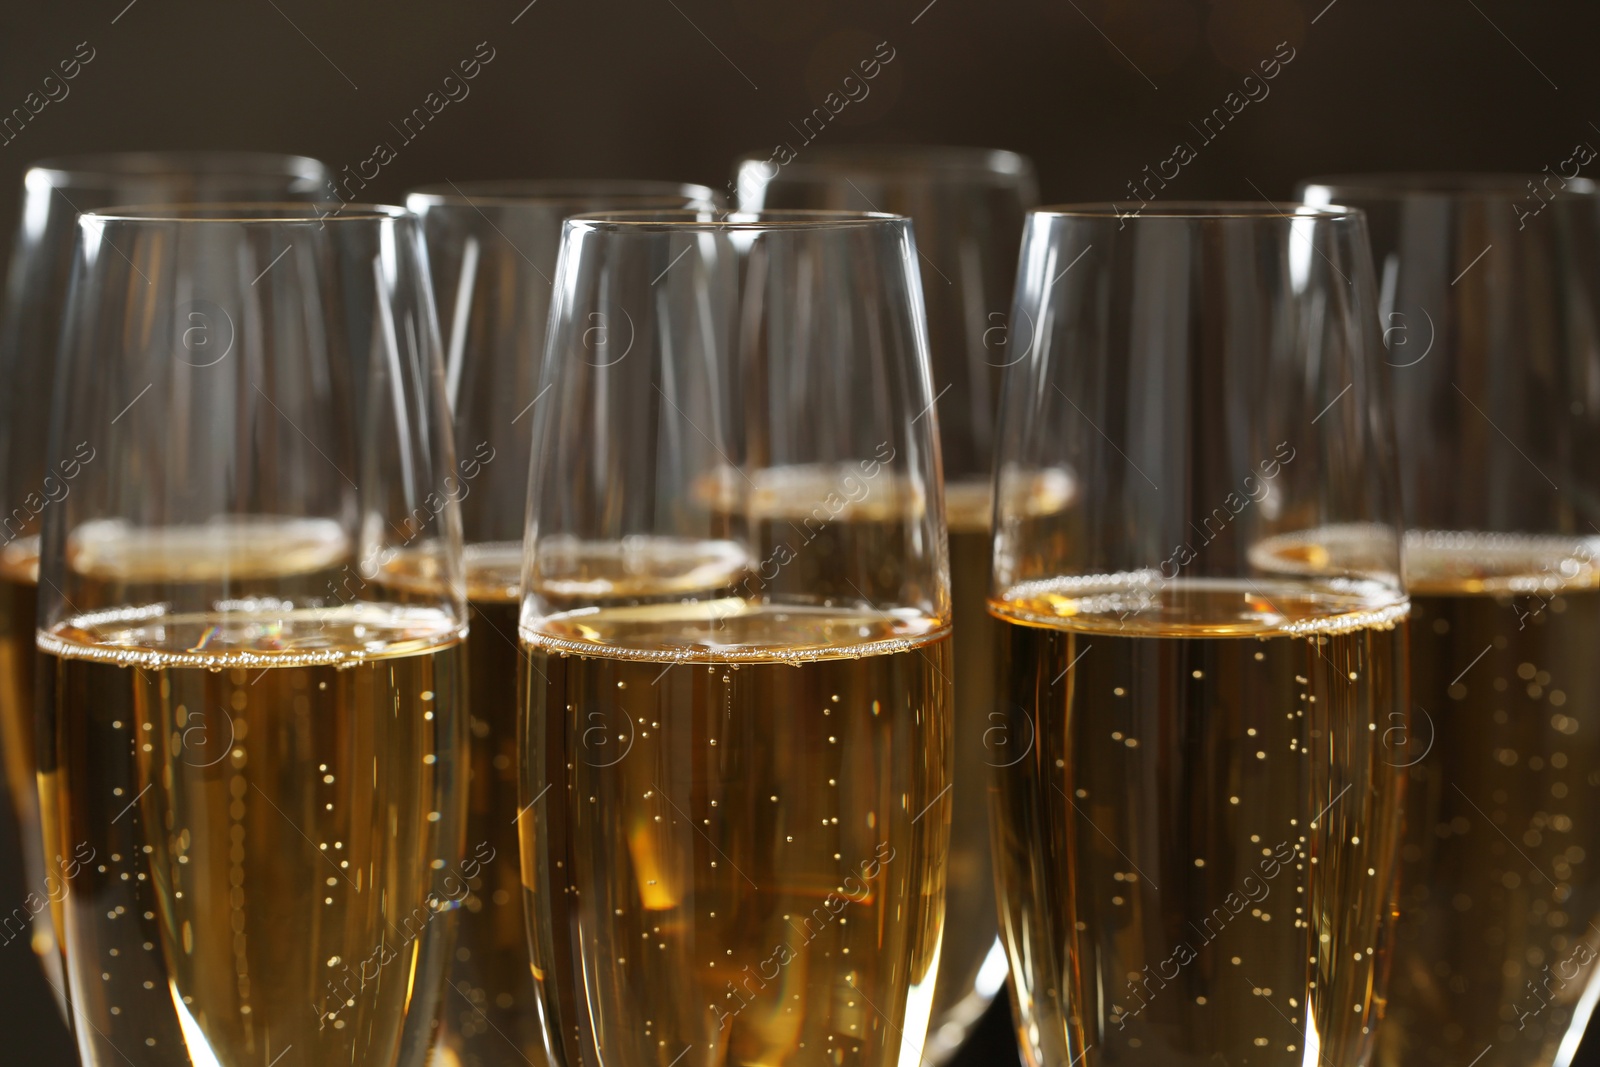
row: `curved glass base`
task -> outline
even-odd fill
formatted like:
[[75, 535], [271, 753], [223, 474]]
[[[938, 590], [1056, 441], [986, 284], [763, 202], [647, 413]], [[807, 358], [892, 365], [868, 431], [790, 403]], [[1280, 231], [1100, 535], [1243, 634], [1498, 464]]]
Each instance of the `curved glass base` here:
[[964, 995], [937, 1013], [930, 1023], [922, 1061], [923, 1067], [939, 1067], [950, 1060], [966, 1041], [1004, 985], [1007, 975], [1006, 955], [1000, 939], [996, 936]]

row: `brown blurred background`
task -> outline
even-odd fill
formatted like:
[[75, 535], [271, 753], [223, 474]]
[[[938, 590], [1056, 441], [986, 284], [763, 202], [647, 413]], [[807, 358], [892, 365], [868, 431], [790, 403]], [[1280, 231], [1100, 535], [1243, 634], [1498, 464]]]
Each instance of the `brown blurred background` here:
[[[97, 0], [79, 5], [12, 2], [0, 9], [0, 117], [56, 95], [25, 123], [0, 124], [0, 232], [13, 231], [21, 175], [29, 160], [72, 152], [160, 148], [252, 148], [308, 153], [367, 181], [361, 198], [391, 201], [419, 182], [517, 176], [657, 176], [724, 186], [735, 154], [785, 144], [804, 154], [804, 121], [862, 60], [893, 53], [876, 78], [814, 136], [819, 145], [881, 140], [1009, 147], [1034, 157], [1045, 200], [1133, 201], [1128, 182], [1145, 183], [1184, 141], [1196, 154], [1160, 192], [1161, 199], [1288, 197], [1301, 175], [1357, 169], [1556, 169], [1580, 142], [1600, 147], [1600, 6], [1568, 0], [1531, 4], [1502, 0], [908, 0], [508, 0], [319, 4], [306, 0]], [[64, 1036], [23, 940], [0, 950], [0, 1062], [30, 1066], [71, 1063]], [[9, 815], [0, 824], [0, 913], [24, 899]], [[996, 1014], [967, 1063], [1002, 1064], [1011, 1056], [1005, 1021]], [[61, 61], [93, 54], [64, 89], [43, 83]], [[472, 81], [444, 83], [463, 60], [485, 59]], [[1230, 115], [1220, 132], [1195, 129], [1218, 107]], [[1269, 82], [1244, 77], [1292, 53]]]

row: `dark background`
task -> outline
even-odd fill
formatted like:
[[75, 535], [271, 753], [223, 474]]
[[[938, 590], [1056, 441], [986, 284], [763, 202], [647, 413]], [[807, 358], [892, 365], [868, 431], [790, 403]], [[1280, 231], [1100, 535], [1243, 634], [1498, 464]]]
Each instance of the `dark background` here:
[[[820, 145], [880, 140], [1012, 147], [1035, 159], [1045, 200], [1133, 201], [1128, 182], [1145, 180], [1185, 140], [1197, 154], [1160, 193], [1161, 199], [1289, 197], [1297, 177], [1361, 169], [1556, 169], [1580, 142], [1600, 146], [1600, 6], [1568, 0], [1047, 0], [522, 0], [326, 4], [303, 0], [102, 0], [72, 5], [11, 2], [0, 9], [0, 116], [11, 112], [86, 41], [95, 58], [0, 150], [0, 234], [13, 230], [23, 168], [37, 157], [98, 150], [249, 148], [305, 153], [355, 173], [384, 141], [396, 152], [360, 196], [390, 201], [420, 182], [518, 176], [652, 176], [725, 185], [734, 155], [787, 142], [804, 157], [801, 121], [884, 41], [894, 52], [863, 100], [847, 105], [816, 139]], [[32, 1066], [71, 1062], [63, 1032], [23, 940], [0, 950], [0, 1062]], [[1210, 143], [1193, 129], [1286, 40], [1294, 57]], [[410, 142], [395, 128], [466, 59], [493, 50], [493, 59]], [[0, 913], [25, 899], [9, 813], [0, 828]], [[995, 1012], [967, 1063], [1003, 1064], [1010, 1055], [1007, 1023]]]

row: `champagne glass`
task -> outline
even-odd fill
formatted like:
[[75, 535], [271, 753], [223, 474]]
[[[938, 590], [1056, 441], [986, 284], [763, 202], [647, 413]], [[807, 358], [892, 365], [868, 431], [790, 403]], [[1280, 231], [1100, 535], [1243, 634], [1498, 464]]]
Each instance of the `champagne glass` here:
[[[461, 852], [465, 814], [464, 595], [456, 498], [459, 484], [429, 287], [415, 218], [400, 208], [238, 204], [118, 210], [82, 216], [51, 434], [50, 463], [73, 462], [83, 442], [96, 452], [43, 518], [39, 627], [40, 790], [45, 840], [79, 863], [62, 905], [68, 981], [82, 1063], [254, 1067], [291, 1055], [300, 1063], [417, 1064], [426, 1051], [441, 986], [451, 913], [466, 893]], [[396, 586], [385, 575], [415, 573], [414, 556], [430, 560], [435, 583]]]
[[[947, 879], [947, 923], [926, 1058], [932, 1065], [953, 1056], [1005, 980], [1006, 966], [998, 938], [988, 815], [982, 799], [992, 767], [1009, 762], [993, 717], [995, 625], [985, 611], [992, 557], [990, 480], [1000, 371], [1023, 346], [1011, 344], [1007, 320], [1024, 215], [1037, 199], [1033, 167], [1027, 159], [1012, 152], [950, 147], [853, 146], [812, 152], [780, 167], [754, 155], [739, 161], [736, 181], [741, 208], [824, 208], [889, 211], [910, 216], [916, 228], [936, 394], [939, 398], [951, 561], [956, 729], [951, 855]], [[1071, 497], [1071, 482], [1059, 478], [1053, 485], [1058, 508]]]
[[467, 846], [479, 869], [458, 915], [456, 948], [448, 972], [438, 1045], [463, 1066], [538, 1062], [544, 1048], [527, 956], [518, 865], [516, 731], [517, 618], [533, 405], [539, 397], [539, 373], [563, 219], [578, 212], [610, 209], [715, 207], [718, 196], [703, 186], [624, 180], [530, 180], [455, 183], [410, 192], [406, 203], [421, 219], [443, 336], [447, 338], [446, 384], [455, 418], [456, 451], [469, 466], [463, 471], [461, 501], [471, 633], [466, 643], [472, 722]]
[[[51, 910], [66, 891], [73, 862], [69, 856], [46, 855], [40, 835], [34, 747], [33, 680], [39, 525], [42, 512], [72, 490], [68, 471], [96, 458], [93, 449], [68, 459], [69, 468], [49, 468], [45, 456], [50, 391], [56, 367], [58, 335], [69, 281], [77, 213], [118, 203], [297, 199], [317, 194], [329, 174], [323, 164], [303, 157], [237, 152], [175, 152], [171, 153], [116, 153], [43, 160], [27, 170], [7, 289], [0, 305], [0, 373], [11, 386], [0, 400], [0, 584], [0, 748], [8, 792], [18, 823], [29, 895], [24, 908], [33, 915], [31, 941], [65, 1014], [63, 973]], [[7, 944], [30, 933], [14, 913], [0, 929], [0, 942]]]
[[876, 213], [632, 213], [577, 217], [566, 222], [535, 437], [519, 630], [525, 656], [520, 833], [533, 969], [555, 1064], [917, 1064], [928, 1022], [941, 932], [949, 819], [949, 596], [938, 446], [916, 255], [908, 219]]
[[1389, 1013], [1377, 1059], [1380, 1064], [1457, 1064], [1480, 1058], [1483, 1067], [1540, 1067], [1571, 1063], [1597, 996], [1600, 900], [1600, 663], [1600, 484], [1592, 463], [1600, 440], [1600, 198], [1592, 182], [1555, 176], [1398, 174], [1318, 179], [1304, 188], [1306, 199], [1360, 206], [1371, 220], [1375, 261], [1382, 277], [1380, 309], [1396, 411], [1407, 534], [1407, 577], [1414, 613], [1411, 659], [1415, 728], [1397, 741], [1392, 759], [1410, 774], [1400, 916]]
[[[1024, 238], [1014, 319], [1037, 324], [1031, 350], [1007, 373], [997, 474], [993, 612], [1003, 623], [998, 692], [1017, 762], [996, 772], [996, 851], [1021, 1045], [1030, 1065], [1365, 1064], [1383, 1004], [1404, 777], [1382, 740], [1406, 724], [1406, 618], [1394, 452], [1367, 240], [1359, 211], [1259, 204], [1176, 204], [1148, 207], [1137, 217], [1090, 205], [1032, 212]], [[1042, 512], [1034, 506], [1037, 479], [1065, 467], [1090, 491], [1070, 508]]]

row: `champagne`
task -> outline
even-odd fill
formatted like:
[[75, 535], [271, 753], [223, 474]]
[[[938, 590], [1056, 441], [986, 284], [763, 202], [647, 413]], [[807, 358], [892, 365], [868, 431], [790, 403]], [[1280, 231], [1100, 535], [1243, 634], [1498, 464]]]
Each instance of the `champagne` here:
[[1006, 755], [987, 745], [993, 725], [996, 624], [986, 611], [992, 565], [991, 490], [986, 482], [946, 484], [946, 499], [951, 576], [954, 733], [951, 841], [947, 880], [947, 921], [933, 1012], [934, 1026], [948, 1025], [949, 1031], [931, 1033], [930, 1048], [951, 1054], [1003, 982], [1004, 972], [985, 974], [988, 984], [975, 993], [981, 968], [997, 949], [996, 906], [988, 811], [989, 780]]
[[[254, 1067], [288, 1053], [297, 1062], [390, 1064], [427, 1046], [452, 912], [462, 898], [463, 676], [460, 624], [436, 608], [357, 601], [303, 609], [249, 588], [269, 576], [273, 586], [330, 587], [335, 543], [323, 525], [219, 523], [187, 553], [171, 551], [183, 530], [156, 538], [112, 524], [75, 531], [66, 556], [79, 575], [77, 606], [96, 605], [38, 634], [41, 704], [53, 740], [39, 778], [47, 838], [76, 863], [62, 909], [80, 1051], [94, 1062]], [[129, 594], [176, 588], [219, 590], [213, 610], [187, 613]]]
[[1408, 538], [1408, 572], [1413, 606], [1412, 670], [1415, 721], [1390, 758], [1410, 773], [1407, 831], [1402, 854], [1402, 894], [1389, 1020], [1380, 1039], [1380, 1064], [1467, 1064], [1493, 1046], [1483, 1063], [1504, 1067], [1543, 1065], [1570, 1058], [1594, 1001], [1600, 915], [1600, 654], [1600, 539], [1424, 532]]
[[[950, 1055], [1004, 980], [1003, 962], [998, 950], [987, 794], [992, 769], [1011, 757], [993, 742], [995, 624], [986, 609], [992, 563], [990, 483], [986, 480], [945, 486], [951, 574], [954, 744], [951, 839], [947, 881], [947, 921], [928, 1043], [930, 1061]], [[726, 471], [697, 487], [696, 497], [706, 502], [724, 528], [747, 531], [760, 562], [738, 591], [745, 593], [830, 588], [830, 575], [842, 553], [898, 553], [909, 487], [873, 469], [872, 465], [819, 464], [765, 468], [745, 477]], [[1051, 468], [1018, 481], [1019, 509], [1035, 519], [1062, 513], [1076, 494], [1069, 473]], [[865, 592], [833, 579], [831, 588], [849, 598]]]
[[36, 536], [15, 540], [0, 550], [0, 741], [3, 745], [4, 768], [14, 810], [24, 825], [37, 821], [33, 716], [33, 680], [35, 619], [37, 608], [38, 540]]
[[917, 1055], [928, 1019], [943, 916], [943, 871], [949, 813], [948, 626], [912, 611], [888, 613], [831, 606], [791, 606], [729, 598], [588, 608], [550, 615], [522, 627], [528, 732], [522, 759], [524, 812], [519, 821], [535, 980], [559, 1062], [650, 1064], [853, 1064], [886, 1067]]
[[515, 824], [517, 808], [516, 695], [518, 584], [521, 561], [521, 544], [473, 545], [467, 555], [470, 634], [465, 646], [470, 714], [470, 776], [466, 841], [479, 867], [467, 883], [471, 891], [457, 914], [456, 947], [449, 966], [434, 1062], [442, 1067], [489, 1067], [496, 1064], [543, 1063], [543, 1042], [528, 964]]
[[[935, 1025], [947, 1024], [950, 1030], [930, 1036], [930, 1051], [952, 1054], [1004, 980], [1003, 956], [994, 919], [996, 912], [988, 796], [994, 768], [1007, 766], [1017, 754], [1006, 749], [1003, 717], [995, 712], [995, 656], [1000, 626], [987, 610], [993, 563], [991, 528], [992, 496], [990, 481], [948, 483], [945, 488], [949, 538], [953, 632], [952, 640], [955, 722], [953, 811], [947, 897], [948, 918], [933, 1015]], [[1075, 496], [1075, 485], [1066, 471], [1054, 469], [1036, 473], [1019, 487], [1021, 512], [1035, 519], [1064, 512]]]
[[1032, 1062], [1142, 1065], [1365, 1063], [1382, 1006], [1403, 773], [1385, 763], [1380, 730], [1405, 709], [1405, 600], [1376, 587], [1158, 578], [1154, 574], [1043, 581], [1019, 586], [990, 604], [1004, 629], [999, 679], [1009, 741], [1027, 755], [1001, 771], [995, 816], [1008, 948], [1022, 1016], [1019, 1033]]
[[[437, 1067], [482, 1067], [544, 1061], [545, 1039], [528, 962], [518, 850], [517, 754], [518, 614], [522, 544], [504, 541], [467, 546], [465, 554], [471, 633], [465, 644], [470, 711], [470, 780], [467, 820], [469, 894], [460, 903], [434, 1061]], [[708, 554], [695, 543], [648, 539], [589, 572], [582, 565], [596, 562], [586, 557], [566, 580], [554, 582], [563, 598], [624, 596], [629, 582], [618, 579], [618, 570], [650, 574], [652, 585], [690, 593], [707, 584], [726, 587], [741, 570], [744, 557], [725, 544]], [[394, 559], [379, 580], [402, 600], [418, 592], [437, 596], [443, 580], [434, 558], [415, 553]]]
[[0, 917], [0, 944], [7, 944], [27, 936], [59, 998], [65, 992], [65, 982], [52, 909], [67, 890], [63, 876], [68, 857], [46, 856], [41, 833], [36, 765], [33, 697], [38, 574], [38, 536], [20, 537], [0, 548], [0, 749], [9, 796], [17, 818], [28, 895], [21, 908]]

